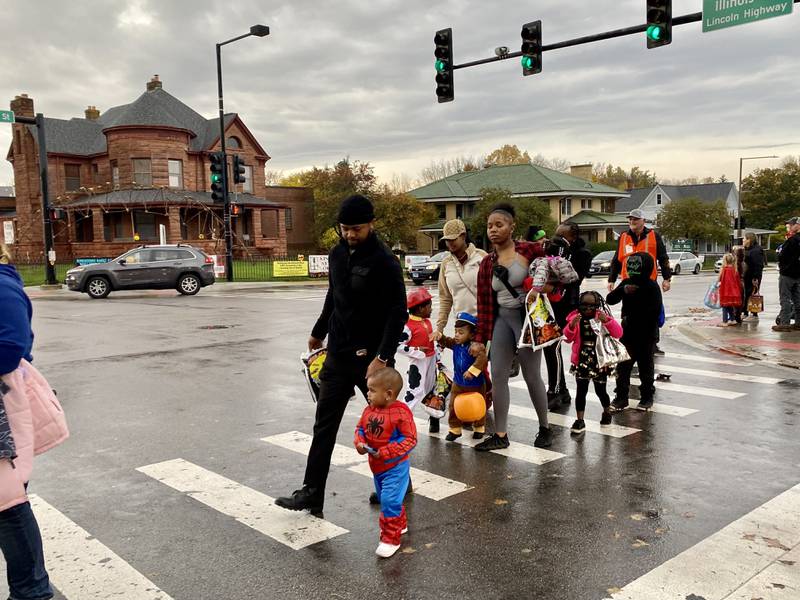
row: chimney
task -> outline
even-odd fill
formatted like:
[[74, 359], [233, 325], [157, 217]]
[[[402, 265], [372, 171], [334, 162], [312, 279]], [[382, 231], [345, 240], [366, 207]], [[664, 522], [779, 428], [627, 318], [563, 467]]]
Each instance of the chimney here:
[[570, 173], [572, 176], [580, 178], [592, 182], [592, 169], [593, 165], [590, 163], [588, 164], [572, 165], [570, 168]]
[[146, 88], [148, 92], [153, 91], [157, 89], [162, 89], [162, 83], [159, 78], [159, 74], [155, 74], [147, 84]]
[[18, 116], [33, 117], [35, 116], [34, 109], [34, 103], [32, 98], [29, 98], [27, 94], [22, 94], [16, 96], [10, 103], [10, 109]]
[[85, 111], [85, 118], [88, 120], [95, 120], [99, 119], [100, 115], [100, 111], [94, 106], [90, 104]]

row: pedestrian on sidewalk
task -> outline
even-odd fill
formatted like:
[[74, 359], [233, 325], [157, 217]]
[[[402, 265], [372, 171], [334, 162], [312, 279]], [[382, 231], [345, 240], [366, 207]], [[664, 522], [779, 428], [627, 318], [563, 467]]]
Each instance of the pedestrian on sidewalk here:
[[34, 457], [62, 443], [68, 436], [64, 414], [53, 392], [45, 380], [30, 363], [33, 338], [31, 327], [32, 305], [24, 291], [22, 280], [11, 263], [11, 256], [6, 246], [0, 244], [0, 548], [5, 559], [10, 597], [15, 600], [44, 600], [54, 597], [45, 565], [41, 535], [27, 495], [27, 489], [32, 470]]
[[719, 288], [720, 304], [722, 308], [722, 322], [718, 326], [725, 327], [739, 325], [740, 323], [737, 319], [738, 311], [741, 307], [742, 303], [742, 289], [741, 280], [737, 268], [737, 263], [736, 256], [731, 253], [726, 253], [723, 257], [723, 263], [718, 278], [720, 284]]
[[359, 454], [369, 454], [369, 465], [373, 474], [376, 493], [381, 505], [380, 526], [380, 542], [375, 552], [381, 558], [392, 557], [400, 547], [401, 535], [408, 531], [408, 521], [403, 501], [410, 482], [410, 470], [409, 455], [417, 443], [417, 432], [412, 412], [405, 403], [396, 401], [404, 383], [402, 377], [394, 368], [382, 368], [370, 375], [367, 380], [367, 397], [369, 404], [364, 410], [355, 430], [354, 444]]
[[309, 352], [322, 348], [326, 336], [328, 353], [320, 377], [320, 393], [316, 408], [313, 436], [302, 487], [290, 496], [276, 498], [276, 505], [292, 510], [308, 510], [314, 513], [322, 513], [325, 487], [338, 431], [348, 402], [356, 386], [367, 396], [366, 379], [380, 369], [394, 365], [394, 358], [407, 316], [405, 287], [399, 262], [376, 234], [374, 208], [369, 199], [361, 195], [353, 195], [342, 201], [337, 218], [341, 240], [329, 253], [329, 286], [322, 312], [313, 329], [308, 342]]
[[[564, 286], [564, 292], [561, 298], [555, 301], [550, 297], [555, 319], [562, 330], [567, 326], [568, 315], [577, 309], [581, 284], [589, 272], [591, 266], [592, 256], [580, 234], [580, 229], [577, 224], [566, 222], [559, 225], [555, 232], [552, 242], [564, 250], [559, 255], [569, 260], [578, 277], [577, 281]], [[552, 344], [544, 348], [544, 355], [547, 367], [548, 377], [547, 393], [549, 410], [553, 410], [562, 405], [568, 405], [571, 401], [571, 397], [566, 385], [560, 339], [556, 344]]]
[[627, 258], [625, 269], [627, 276], [606, 298], [607, 303], [611, 305], [622, 303], [622, 320], [623, 334], [621, 339], [632, 359], [618, 365], [615, 395], [611, 405], [611, 412], [618, 412], [627, 408], [629, 403], [630, 379], [634, 362], [638, 365], [640, 384], [640, 401], [637, 408], [648, 409], [653, 405], [655, 389], [654, 384], [654, 350], [662, 304], [661, 290], [651, 275], [655, 266], [652, 256], [648, 251], [634, 254]]
[[744, 290], [744, 280], [743, 276], [745, 264], [745, 251], [744, 246], [735, 246], [731, 249], [735, 259], [736, 272], [739, 279], [740, 300], [738, 305], [734, 309], [734, 318], [737, 325], [742, 323], [743, 305], [745, 303]]
[[[792, 217], [786, 221], [788, 239], [783, 243], [779, 258], [779, 279], [780, 311], [777, 324], [771, 328], [778, 332], [786, 332], [794, 330], [800, 330], [800, 217]], [[791, 325], [792, 316], [794, 316], [794, 326]]]
[[[531, 261], [544, 254], [541, 244], [514, 240], [515, 210], [510, 204], [502, 203], [493, 207], [487, 219], [487, 236], [493, 245], [493, 251], [481, 261], [478, 277], [478, 328], [472, 350], [474, 356], [486, 351], [486, 344], [491, 341], [489, 355], [491, 363], [490, 369], [493, 388], [494, 433], [474, 448], [480, 452], [507, 448], [510, 444], [507, 432], [507, 425], [510, 402], [509, 378], [512, 363], [516, 354], [525, 316], [525, 294], [523, 286]], [[534, 352], [530, 347], [518, 350], [518, 360], [539, 421], [539, 431], [534, 443], [537, 448], [549, 447], [552, 443], [552, 432], [549, 426], [546, 391], [541, 376], [541, 350]]]
[[757, 322], [759, 318], [758, 313], [749, 313], [748, 308], [748, 302], [751, 296], [760, 290], [765, 264], [765, 254], [763, 249], [759, 244], [756, 235], [749, 231], [745, 236], [744, 245], [745, 251], [744, 266], [742, 275], [744, 284], [743, 320], [750, 322]]
[[[648, 274], [653, 281], [657, 281], [658, 271], [656, 264], [660, 266], [662, 278], [662, 292], [668, 292], [671, 288], [672, 272], [666, 247], [659, 233], [647, 227], [643, 211], [634, 208], [628, 215], [629, 230], [623, 233], [619, 239], [617, 252], [612, 260], [608, 282], [608, 292], [612, 291], [618, 276], [622, 276], [623, 281], [627, 276], [626, 267], [626, 259], [635, 253], [644, 252], [651, 256], [652, 271]], [[660, 338], [660, 330], [657, 328], [654, 340], [654, 354], [664, 355], [658, 346]]]
[[578, 308], [569, 315], [564, 333], [566, 341], [572, 344], [571, 363], [571, 373], [576, 377], [576, 419], [571, 428], [572, 433], [583, 434], [586, 428], [584, 418], [589, 382], [593, 382], [595, 392], [600, 400], [603, 410], [600, 425], [611, 425], [610, 400], [606, 387], [608, 371], [599, 367], [596, 346], [598, 336], [596, 329], [602, 327], [613, 337], [618, 339], [622, 336], [623, 330], [620, 324], [602, 308], [603, 300], [599, 293], [592, 291], [587, 291], [580, 294]]

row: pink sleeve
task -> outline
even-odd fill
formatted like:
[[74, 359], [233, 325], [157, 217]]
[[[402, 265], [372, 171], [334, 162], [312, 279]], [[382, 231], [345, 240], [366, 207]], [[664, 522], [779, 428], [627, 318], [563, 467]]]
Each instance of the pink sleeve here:
[[564, 329], [564, 336], [568, 342], [573, 343], [579, 340], [579, 324], [575, 326], [571, 325], [572, 320], [577, 313], [574, 311], [568, 315], [567, 320], [567, 324]]
[[609, 321], [604, 324], [604, 325], [611, 336], [617, 339], [621, 338], [623, 331], [621, 325], [613, 317], [609, 317]]

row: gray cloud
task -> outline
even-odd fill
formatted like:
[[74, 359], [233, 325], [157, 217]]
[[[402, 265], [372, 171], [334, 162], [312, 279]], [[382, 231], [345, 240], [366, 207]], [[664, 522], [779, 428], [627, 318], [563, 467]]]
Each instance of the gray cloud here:
[[[259, 21], [271, 26], [270, 37], [245, 39], [223, 49], [226, 109], [239, 112], [273, 158], [269, 168], [286, 170], [334, 162], [345, 155], [374, 163], [382, 176], [404, 171], [413, 176], [429, 161], [453, 154], [482, 154], [503, 143], [515, 143], [533, 153], [584, 161], [638, 164], [663, 176], [738, 174], [738, 153], [765, 150], [799, 154], [800, 144], [787, 142], [798, 127], [798, 60], [794, 47], [799, 15], [702, 35], [699, 23], [675, 28], [672, 46], [648, 51], [642, 35], [545, 53], [543, 74], [523, 79], [516, 59], [456, 72], [454, 103], [438, 105], [434, 95], [432, 37], [437, 28], [453, 26], [456, 63], [491, 56], [494, 46], [518, 47], [521, 24], [540, 17], [546, 43], [643, 22], [644, 0], [540, 1], [497, 4], [472, 0], [443, 2], [363, 0], [271, 2], [240, 0], [235, 3], [143, 0], [76, 2], [6, 0], [1, 16], [5, 100], [23, 91], [34, 97], [37, 109], [52, 117], [81, 116], [89, 103], [103, 110], [136, 99], [153, 73], [161, 74], [165, 89], [208, 117], [216, 112], [214, 42], [233, 37]], [[700, 11], [700, 0], [674, 0], [675, 14]], [[11, 182], [10, 165], [0, 165], [0, 183]], [[0, 145], [10, 143], [10, 131], [0, 129]]]

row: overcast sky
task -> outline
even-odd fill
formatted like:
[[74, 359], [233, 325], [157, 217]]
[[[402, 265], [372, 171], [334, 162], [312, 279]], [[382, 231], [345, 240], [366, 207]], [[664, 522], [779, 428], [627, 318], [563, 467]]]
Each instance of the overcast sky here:
[[[645, 0], [542, 0], [500, 2], [445, 0], [232, 1], [184, 0], [4, 0], [0, 13], [3, 105], [22, 91], [34, 98], [36, 110], [57, 118], [79, 117], [90, 103], [102, 110], [137, 99], [151, 75], [160, 74], [165, 89], [208, 118], [216, 113], [214, 43], [246, 32], [251, 24], [269, 24], [271, 36], [241, 40], [223, 49], [226, 112], [238, 112], [272, 157], [267, 168], [286, 171], [334, 163], [344, 156], [372, 163], [382, 178], [403, 173], [412, 177], [433, 160], [460, 155], [480, 155], [508, 142], [535, 154], [568, 159], [574, 163], [602, 162], [654, 171], [662, 178], [724, 175], [736, 181], [739, 156], [800, 154], [800, 54], [797, 50], [800, 4], [792, 15], [703, 35], [699, 23], [674, 28], [672, 45], [647, 51], [644, 34], [545, 53], [543, 74], [523, 78], [518, 58], [455, 72], [455, 102], [439, 105], [434, 92], [433, 35], [438, 28], [453, 27], [455, 63], [491, 56], [496, 45], [519, 49], [521, 24], [541, 18], [545, 44], [644, 22]], [[702, 0], [674, 0], [674, 15], [701, 11]], [[0, 185], [14, 181], [10, 163], [1, 161]], [[9, 126], [0, 126], [0, 146], [7, 148], [11, 139]], [[778, 161], [745, 162], [747, 169], [778, 165]]]

